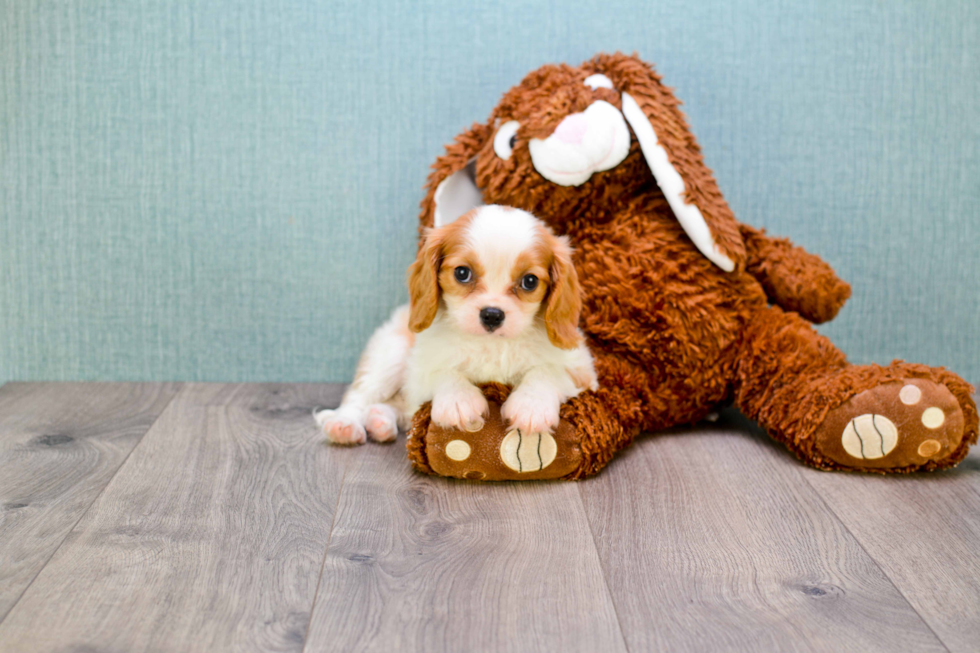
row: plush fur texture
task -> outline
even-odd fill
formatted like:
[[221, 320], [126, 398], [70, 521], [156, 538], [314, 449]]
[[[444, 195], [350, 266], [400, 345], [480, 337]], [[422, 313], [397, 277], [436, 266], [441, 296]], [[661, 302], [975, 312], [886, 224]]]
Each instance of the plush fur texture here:
[[[704, 161], [675, 97], [649, 65], [635, 57], [619, 54], [598, 56], [580, 66], [550, 65], [537, 69], [506, 94], [485, 123], [475, 124], [455, 140], [433, 166], [421, 212], [420, 229], [431, 226], [437, 186], [475, 160], [476, 182], [486, 202], [527, 209], [572, 241], [582, 292], [582, 327], [594, 355], [601, 388], [580, 394], [562, 407], [561, 416], [572, 424], [581, 438], [583, 464], [567, 478], [583, 478], [599, 471], [640, 433], [697, 422], [719, 406], [732, 402], [807, 463], [821, 468], [900, 472], [947, 467], [960, 461], [977, 438], [977, 414], [968, 383], [947, 370], [896, 362], [889, 366], [852, 366], [829, 340], [815, 332], [811, 323], [833, 319], [851, 292], [826, 263], [788, 242], [737, 222]], [[531, 139], [547, 139], [568, 115], [583, 112], [599, 99], [621, 110], [623, 93], [635, 99], [648, 118], [672, 165], [685, 181], [685, 200], [699, 207], [718, 249], [736, 264], [728, 274], [700, 253], [680, 226], [633, 136], [627, 158], [610, 170], [595, 173], [579, 186], [559, 186], [537, 172], [527, 145]], [[960, 433], [946, 433], [950, 449], [915, 464], [893, 468], [885, 456], [876, 467], [861, 467], [827, 457], [821, 438], [841, 438], [820, 428], [830, 414], [860, 392], [874, 392], [884, 384], [913, 378], [926, 380], [955, 395], [965, 425]], [[429, 423], [425, 406], [416, 416], [409, 440], [410, 455], [419, 469], [427, 470], [423, 438]], [[505, 159], [493, 150], [496, 127], [517, 120], [511, 155]], [[612, 81], [613, 88], [589, 88], [583, 80], [598, 73]]]

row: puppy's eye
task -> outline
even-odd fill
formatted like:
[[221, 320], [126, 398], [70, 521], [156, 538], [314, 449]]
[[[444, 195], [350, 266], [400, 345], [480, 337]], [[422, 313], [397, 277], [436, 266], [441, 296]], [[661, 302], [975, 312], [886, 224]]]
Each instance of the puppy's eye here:
[[456, 280], [460, 283], [469, 283], [472, 279], [472, 270], [465, 266], [457, 266], [454, 271], [454, 276]]
[[534, 290], [537, 288], [539, 281], [538, 277], [532, 274], [527, 274], [522, 277], [520, 285], [521, 289], [529, 292]]
[[494, 151], [501, 159], [505, 160], [509, 159], [516, 144], [516, 133], [520, 126], [518, 122], [511, 120], [500, 126], [494, 138]]

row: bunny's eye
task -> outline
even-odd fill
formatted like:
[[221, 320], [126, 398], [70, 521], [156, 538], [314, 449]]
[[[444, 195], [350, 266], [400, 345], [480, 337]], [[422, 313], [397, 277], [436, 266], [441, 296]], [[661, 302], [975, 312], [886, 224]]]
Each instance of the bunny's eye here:
[[494, 138], [494, 150], [498, 157], [504, 160], [509, 159], [516, 144], [516, 133], [520, 126], [518, 122], [511, 120], [500, 126]]

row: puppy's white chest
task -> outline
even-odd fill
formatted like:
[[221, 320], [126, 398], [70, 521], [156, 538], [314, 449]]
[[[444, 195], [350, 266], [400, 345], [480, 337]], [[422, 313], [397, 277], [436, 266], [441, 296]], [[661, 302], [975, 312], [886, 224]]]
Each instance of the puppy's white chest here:
[[509, 341], [502, 339], [482, 338], [480, 342], [470, 342], [462, 347], [459, 372], [474, 383], [495, 381], [507, 384], [517, 384], [535, 357], [528, 342], [516, 341]]
[[506, 338], [490, 336], [475, 336], [461, 333], [439, 318], [434, 325], [417, 336], [410, 367], [426, 377], [439, 370], [452, 371], [461, 375], [472, 383], [498, 382], [510, 385], [517, 385], [529, 369], [540, 363], [550, 349], [546, 334], [535, 329], [521, 338]]

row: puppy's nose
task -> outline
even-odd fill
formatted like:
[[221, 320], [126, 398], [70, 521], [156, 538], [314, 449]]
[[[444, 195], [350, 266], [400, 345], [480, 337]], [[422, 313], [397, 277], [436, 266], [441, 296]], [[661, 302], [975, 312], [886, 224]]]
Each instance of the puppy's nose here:
[[481, 309], [480, 314], [480, 320], [485, 329], [489, 332], [492, 332], [502, 324], [505, 318], [505, 314], [503, 310], [495, 307], [486, 307]]

